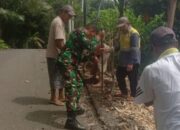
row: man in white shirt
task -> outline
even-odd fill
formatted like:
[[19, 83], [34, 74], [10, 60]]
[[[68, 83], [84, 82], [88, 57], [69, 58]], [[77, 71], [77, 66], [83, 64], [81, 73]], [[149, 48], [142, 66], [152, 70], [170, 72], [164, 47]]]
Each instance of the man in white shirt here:
[[154, 51], [157, 57], [158, 56], [158, 60], [145, 68], [141, 76], [139, 84], [137, 88], [136, 94], [135, 103], [143, 103], [148, 106], [153, 104], [154, 108], [154, 113], [156, 125], [157, 130], [180, 130], [180, 54], [177, 48], [178, 44], [175, 34], [172, 29], [165, 27], [161, 26], [154, 30], [151, 34], [150, 40]]
[[[47, 60], [48, 70], [50, 83], [51, 95], [50, 102], [56, 105], [64, 105], [63, 100], [63, 86], [60, 73], [56, 66], [56, 60], [60, 50], [64, 48], [64, 45], [66, 41], [65, 26], [72, 17], [75, 16], [74, 9], [69, 5], [64, 5], [59, 12], [58, 16], [57, 16], [52, 20], [50, 28], [48, 42], [46, 54]], [[59, 94], [57, 97], [57, 93]], [[58, 91], [60, 92], [57, 92]]]

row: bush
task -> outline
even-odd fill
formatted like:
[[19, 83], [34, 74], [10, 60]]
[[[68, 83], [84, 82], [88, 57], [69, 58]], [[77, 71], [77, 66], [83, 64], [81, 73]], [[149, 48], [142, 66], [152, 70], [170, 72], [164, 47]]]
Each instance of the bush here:
[[[112, 35], [114, 31], [115, 31], [116, 26], [118, 17], [118, 11], [115, 9], [107, 9], [105, 10], [100, 10], [99, 17], [97, 17], [97, 11], [93, 11], [90, 16], [90, 20], [92, 20], [89, 22], [94, 22], [97, 26], [97, 27], [105, 29], [108, 34], [111, 35]], [[111, 38], [112, 38], [112, 36], [110, 37], [109, 35], [108, 41]]]
[[28, 40], [35, 35], [34, 34], [37, 32], [39, 33], [39, 38], [44, 40], [42, 41], [47, 41], [48, 38], [49, 26], [53, 16], [52, 6], [43, 0], [3, 0], [2, 3], [0, 10], [0, 26], [2, 33], [1, 37], [8, 43], [9, 43], [9, 47], [16, 48], [23, 48], [23, 44], [30, 41]]
[[3, 41], [5, 40], [0, 39], [0, 49], [8, 49], [9, 48], [8, 45]]

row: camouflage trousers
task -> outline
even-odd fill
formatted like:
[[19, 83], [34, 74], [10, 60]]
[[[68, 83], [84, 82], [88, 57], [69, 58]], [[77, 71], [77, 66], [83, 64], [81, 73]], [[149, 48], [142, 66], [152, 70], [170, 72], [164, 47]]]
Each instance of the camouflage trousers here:
[[67, 112], [75, 112], [77, 111], [77, 107], [79, 102], [82, 91], [83, 86], [83, 82], [81, 77], [79, 73], [78, 72], [78, 64], [77, 66], [74, 62], [79, 58], [77, 57], [73, 58], [72, 52], [70, 50], [66, 50], [59, 55], [58, 60], [58, 65], [60, 69], [63, 76], [64, 82], [65, 91], [66, 103]]
[[82, 80], [80, 76], [77, 72], [76, 70], [69, 70], [68, 79], [66, 79], [65, 84], [65, 90], [66, 104], [67, 112], [71, 112], [71, 111], [75, 112], [77, 111], [77, 107], [81, 96], [83, 85], [83, 84]]

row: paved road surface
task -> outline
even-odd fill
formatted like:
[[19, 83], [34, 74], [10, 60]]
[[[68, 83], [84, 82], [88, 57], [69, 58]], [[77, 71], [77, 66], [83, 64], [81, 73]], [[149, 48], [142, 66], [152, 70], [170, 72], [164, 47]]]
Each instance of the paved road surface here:
[[1, 61], [0, 66], [0, 102], [1, 103], [0, 108], [0, 130], [60, 130], [63, 126], [65, 119], [65, 111], [64, 107], [59, 107], [52, 105], [48, 104], [49, 92], [47, 69], [45, 57], [45, 50], [37, 50], [0, 50], [0, 60]]
[[27, 50], [24, 49], [20, 50], [12, 49], [14, 50], [1, 50], [0, 53], [0, 101], [0, 130], [63, 130], [63, 126], [66, 118], [65, 108], [52, 105], [48, 103], [49, 96], [48, 91], [49, 93], [49, 84], [47, 70], [45, 55], [45, 50], [39, 50], [35, 49]]

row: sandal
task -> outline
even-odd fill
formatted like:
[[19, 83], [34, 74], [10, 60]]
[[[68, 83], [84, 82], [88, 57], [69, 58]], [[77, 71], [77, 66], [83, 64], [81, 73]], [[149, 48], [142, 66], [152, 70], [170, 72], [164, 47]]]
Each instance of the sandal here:
[[51, 99], [50, 104], [53, 104], [57, 106], [64, 106], [64, 103], [61, 101], [57, 100], [53, 101]]
[[58, 99], [62, 102], [66, 102], [66, 99], [64, 98], [60, 98]]

